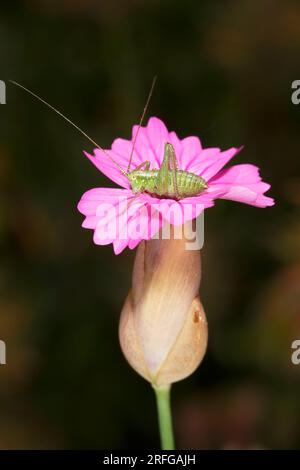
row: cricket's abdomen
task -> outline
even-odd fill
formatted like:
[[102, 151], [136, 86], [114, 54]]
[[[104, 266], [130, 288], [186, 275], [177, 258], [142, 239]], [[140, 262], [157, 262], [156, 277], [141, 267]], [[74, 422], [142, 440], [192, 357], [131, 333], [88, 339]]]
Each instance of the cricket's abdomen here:
[[203, 178], [193, 173], [182, 170], [176, 170], [176, 182], [174, 185], [174, 172], [170, 170], [168, 172], [168, 186], [166, 191], [162, 191], [158, 182], [158, 174], [159, 170], [149, 170], [147, 171], [141, 171], [139, 175], [137, 175], [140, 180], [139, 183], [143, 188], [144, 190], [152, 195], [168, 198], [184, 198], [198, 195], [207, 188], [207, 183]]

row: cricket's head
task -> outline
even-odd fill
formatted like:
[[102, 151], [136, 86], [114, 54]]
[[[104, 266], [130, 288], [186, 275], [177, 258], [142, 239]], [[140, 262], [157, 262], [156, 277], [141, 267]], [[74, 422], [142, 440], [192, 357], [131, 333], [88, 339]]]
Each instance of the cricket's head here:
[[139, 170], [133, 170], [133, 171], [126, 173], [126, 177], [127, 177], [130, 183], [132, 191], [135, 193], [136, 193], [140, 192], [143, 186], [143, 180], [139, 173], [138, 175]]

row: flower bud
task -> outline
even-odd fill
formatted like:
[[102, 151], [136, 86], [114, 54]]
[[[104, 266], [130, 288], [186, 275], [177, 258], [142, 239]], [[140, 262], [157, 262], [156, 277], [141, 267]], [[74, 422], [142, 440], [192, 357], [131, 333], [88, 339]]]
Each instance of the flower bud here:
[[200, 270], [200, 250], [186, 250], [186, 238], [175, 239], [173, 229], [171, 239], [154, 239], [140, 244], [136, 256], [133, 273], [132, 289], [127, 298], [121, 314], [119, 334], [122, 351], [130, 365], [147, 380], [156, 385], [170, 384], [188, 376], [196, 369], [202, 360], [206, 350], [207, 342], [207, 324], [205, 314], [199, 299], [198, 293], [201, 275]]

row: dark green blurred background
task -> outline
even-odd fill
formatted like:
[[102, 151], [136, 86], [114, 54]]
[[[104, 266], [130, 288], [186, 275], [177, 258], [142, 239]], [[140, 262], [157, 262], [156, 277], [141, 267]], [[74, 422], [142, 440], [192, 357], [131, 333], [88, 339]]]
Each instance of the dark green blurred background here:
[[[300, 337], [300, 207], [299, 142], [300, 108], [291, 104], [291, 82], [300, 78], [300, 3], [296, 0], [197, 1], [79, 0], [27, 0], [1, 3], [0, 22], [1, 80], [15, 79], [39, 93], [74, 120], [102, 145], [108, 147], [116, 136], [129, 137], [132, 125], [138, 121], [154, 74], [159, 78], [148, 114], [160, 117], [181, 136], [199, 135], [204, 146], [246, 146], [235, 162], [259, 164], [264, 179], [272, 184], [270, 195], [276, 198], [277, 206], [263, 210], [224, 200], [206, 212], [201, 293], [210, 328], [209, 348], [203, 363], [193, 376], [173, 387], [175, 429], [179, 448], [300, 448], [300, 368], [291, 364], [291, 342]], [[7, 365], [0, 366], [0, 448], [145, 448], [159, 445], [154, 399], [150, 387], [128, 367], [120, 351], [117, 334], [119, 313], [130, 286], [134, 253], [128, 250], [115, 257], [111, 246], [101, 247], [92, 244], [92, 232], [81, 228], [82, 217], [75, 208], [83, 192], [92, 187], [113, 185], [85, 159], [81, 151], [92, 147], [64, 121], [17, 88], [7, 85], [7, 104], [0, 107], [0, 338], [7, 343]]]

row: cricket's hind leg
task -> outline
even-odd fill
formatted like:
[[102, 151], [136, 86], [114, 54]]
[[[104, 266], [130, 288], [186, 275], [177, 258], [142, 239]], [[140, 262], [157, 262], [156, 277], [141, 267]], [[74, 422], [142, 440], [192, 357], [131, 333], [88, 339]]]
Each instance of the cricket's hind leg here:
[[[174, 148], [172, 144], [166, 142], [164, 151], [164, 155], [162, 163], [158, 173], [157, 182], [158, 194], [165, 196], [163, 197], [179, 199], [180, 197], [178, 189], [177, 180], [177, 176], [178, 164]], [[170, 185], [169, 179], [170, 173], [172, 180], [172, 188]]]
[[170, 152], [170, 156], [169, 163], [170, 169], [172, 176], [173, 185], [176, 199], [180, 199], [180, 196], [177, 183], [177, 179], [178, 163], [175, 152], [173, 146], [172, 149]]

